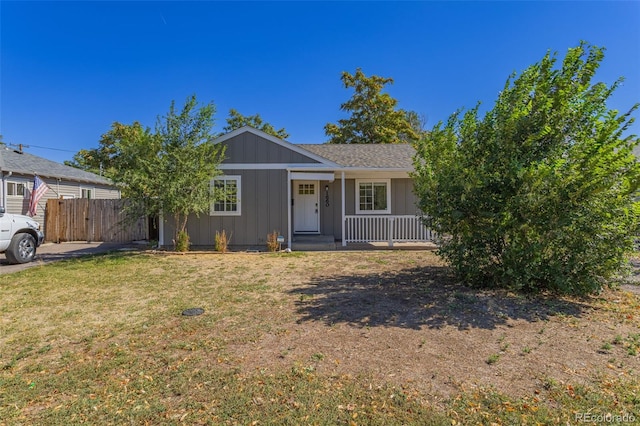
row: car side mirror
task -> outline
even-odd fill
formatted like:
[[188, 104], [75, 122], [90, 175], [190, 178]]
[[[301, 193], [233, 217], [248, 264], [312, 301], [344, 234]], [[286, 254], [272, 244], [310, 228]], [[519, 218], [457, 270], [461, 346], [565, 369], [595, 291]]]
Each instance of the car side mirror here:
[[0, 206], [0, 216], [3, 216], [5, 212], [5, 208], [4, 206]]

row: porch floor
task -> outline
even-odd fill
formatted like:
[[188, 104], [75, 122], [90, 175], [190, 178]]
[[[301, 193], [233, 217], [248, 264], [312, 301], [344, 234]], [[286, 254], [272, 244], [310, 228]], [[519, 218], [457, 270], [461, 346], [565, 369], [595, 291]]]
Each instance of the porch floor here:
[[389, 246], [388, 242], [373, 242], [367, 243], [361, 242], [357, 243], [353, 242], [347, 243], [347, 246], [342, 246], [340, 242], [336, 243], [337, 250], [395, 250], [437, 250], [438, 246], [433, 242], [394, 242], [393, 247]]

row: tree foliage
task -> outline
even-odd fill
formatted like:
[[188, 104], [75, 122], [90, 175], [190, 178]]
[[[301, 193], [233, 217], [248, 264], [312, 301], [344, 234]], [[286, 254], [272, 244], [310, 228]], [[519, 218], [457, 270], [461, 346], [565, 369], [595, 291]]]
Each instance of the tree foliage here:
[[73, 156], [72, 160], [65, 160], [64, 164], [68, 166], [80, 169], [101, 175], [104, 175], [103, 167], [105, 166], [105, 161], [100, 157], [102, 153], [99, 149], [96, 148], [92, 149], [81, 149]]
[[226, 120], [227, 122], [227, 126], [223, 127], [224, 132], [230, 132], [245, 126], [249, 126], [282, 139], [286, 139], [290, 136], [284, 128], [276, 130], [272, 125], [264, 121], [259, 114], [248, 116], [244, 116], [234, 109], [230, 109], [229, 116]]
[[429, 219], [430, 225], [442, 236], [440, 250], [462, 280], [473, 285], [506, 287], [519, 290], [582, 294], [598, 291], [620, 273], [628, 263], [626, 256], [633, 246], [633, 240], [639, 229], [640, 205], [636, 200], [640, 183], [640, 166], [632, 152], [639, 141], [634, 135], [624, 136], [633, 121], [631, 115], [638, 105], [623, 114], [607, 108], [606, 101], [620, 84], [620, 79], [610, 86], [600, 82], [592, 84], [592, 79], [603, 58], [603, 49], [583, 43], [569, 50], [560, 66], [556, 66], [556, 54], [547, 53], [540, 62], [509, 78], [492, 109], [480, 120], [477, 107], [464, 113], [454, 113], [446, 123], [438, 123], [428, 135], [416, 144], [415, 171], [415, 187], [421, 209]]
[[210, 185], [211, 179], [220, 173], [218, 167], [223, 158], [224, 152], [223, 146], [211, 143], [214, 138], [212, 134], [214, 107], [211, 103], [198, 108], [198, 103], [195, 95], [188, 98], [182, 110], [177, 110], [173, 101], [166, 116], [158, 118], [155, 133], [136, 122], [129, 126], [115, 122], [109, 131], [102, 136], [99, 148], [95, 150], [108, 166], [105, 170], [106, 175], [122, 188], [123, 195], [134, 201], [133, 205], [140, 206], [146, 214], [167, 214], [174, 216], [176, 228], [175, 244], [183, 248], [189, 246], [181, 243], [187, 237], [186, 228], [189, 215], [207, 212], [215, 196]]
[[420, 117], [414, 112], [408, 112], [400, 109], [396, 109], [397, 101], [387, 93], [382, 93], [384, 86], [393, 83], [393, 79], [373, 75], [368, 78], [359, 67], [354, 74], [343, 72], [341, 78], [345, 88], [353, 88], [354, 92], [351, 99], [341, 105], [341, 110], [350, 113], [350, 118], [338, 120], [338, 124], [328, 123], [325, 127], [325, 134], [330, 137], [329, 143], [340, 144], [395, 143], [408, 143], [419, 139]]

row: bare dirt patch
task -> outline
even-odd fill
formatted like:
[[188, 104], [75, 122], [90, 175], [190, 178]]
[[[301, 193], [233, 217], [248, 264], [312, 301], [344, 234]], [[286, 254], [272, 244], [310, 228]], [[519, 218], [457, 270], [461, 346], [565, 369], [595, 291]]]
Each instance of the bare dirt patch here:
[[[257, 256], [248, 261], [244, 255], [231, 255], [226, 261], [240, 261], [246, 269], [243, 276], [260, 276], [260, 270], [276, 273], [279, 290], [269, 295], [273, 302], [254, 307], [254, 320], [269, 326], [248, 341], [230, 342], [227, 348], [236, 366], [246, 371], [277, 371], [294, 367], [312, 369], [322, 374], [364, 376], [375, 382], [415, 387], [434, 397], [445, 397], [464, 389], [490, 386], [505, 394], [519, 396], [536, 393], [549, 381], [587, 384], [596, 377], [638, 375], [640, 358], [633, 350], [633, 340], [640, 329], [640, 296], [625, 290], [607, 290], [602, 295], [582, 298], [528, 297], [501, 291], [479, 291], [455, 282], [448, 269], [432, 251], [313, 253], [295, 258]], [[206, 254], [198, 262], [207, 263]]]

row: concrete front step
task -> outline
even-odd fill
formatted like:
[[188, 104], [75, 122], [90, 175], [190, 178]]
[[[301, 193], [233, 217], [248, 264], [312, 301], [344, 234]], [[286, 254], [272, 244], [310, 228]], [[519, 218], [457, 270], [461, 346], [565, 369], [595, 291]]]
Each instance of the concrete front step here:
[[320, 251], [335, 250], [336, 248], [335, 239], [333, 235], [294, 235], [292, 241], [292, 250], [297, 251]]

